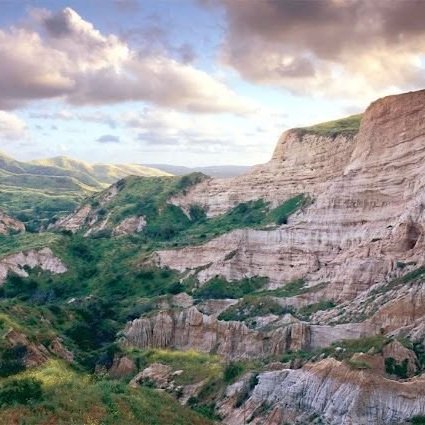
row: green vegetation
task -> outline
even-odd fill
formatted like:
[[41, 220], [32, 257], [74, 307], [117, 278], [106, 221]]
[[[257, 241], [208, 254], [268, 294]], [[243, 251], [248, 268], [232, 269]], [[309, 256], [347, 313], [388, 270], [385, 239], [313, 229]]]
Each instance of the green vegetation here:
[[38, 380], [31, 378], [22, 378], [24, 379], [17, 380], [17, 379], [8, 381], [0, 386], [0, 406], [12, 406], [20, 404], [24, 405], [36, 403], [42, 399], [42, 391], [41, 384]]
[[101, 217], [108, 215], [111, 228], [129, 217], [137, 217], [142, 216], [146, 217], [147, 225], [138, 236], [140, 243], [156, 247], [177, 247], [202, 243], [232, 230], [244, 228], [261, 228], [266, 226], [286, 224], [289, 216], [308, 204], [310, 200], [306, 195], [300, 194], [288, 199], [276, 208], [272, 209], [264, 200], [248, 201], [237, 205], [225, 214], [211, 218], [207, 218], [206, 213], [200, 205], [191, 205], [187, 214], [178, 206], [168, 203], [172, 197], [185, 192], [191, 187], [203, 181], [208, 177], [200, 173], [194, 173], [181, 177], [166, 177], [146, 178], [133, 176], [120, 180], [116, 185], [118, 192], [107, 204], [102, 203], [104, 193], [96, 194], [87, 201], [95, 209], [94, 213]]
[[317, 312], [334, 308], [336, 305], [333, 301], [329, 300], [320, 300], [319, 302], [312, 304], [306, 306], [299, 309], [296, 313], [297, 317], [298, 317], [304, 320], [308, 320], [311, 316], [312, 315]]
[[404, 274], [403, 276], [394, 279], [389, 282], [386, 285], [372, 291], [370, 295], [374, 295], [387, 292], [401, 286], [415, 281], [425, 275], [425, 267], [423, 266]]
[[334, 342], [328, 347], [321, 349], [310, 351], [291, 351], [284, 354], [281, 361], [286, 362], [297, 360], [307, 361], [314, 358], [331, 357], [341, 360], [351, 361], [350, 365], [354, 368], [362, 368], [362, 364], [356, 364], [357, 361], [352, 361], [351, 358], [355, 353], [366, 353], [371, 351], [375, 353], [380, 353], [385, 345], [392, 340], [382, 335], [377, 335], [375, 336], [366, 337], [355, 339], [347, 339]]
[[425, 425], [425, 416], [419, 415], [411, 418], [410, 422], [414, 425]]
[[344, 353], [344, 356], [350, 356], [355, 353], [366, 353], [372, 350], [376, 353], [381, 352], [384, 345], [385, 345], [390, 341], [387, 337], [379, 335], [374, 336], [366, 337], [355, 339], [347, 339], [333, 343], [330, 349], [331, 350], [337, 347], [341, 348]]
[[245, 370], [244, 365], [240, 362], [231, 362], [226, 365], [226, 366], [223, 373], [223, 377], [225, 382], [228, 383], [234, 382]]
[[386, 373], [391, 374], [389, 375], [394, 375], [400, 378], [405, 379], [408, 377], [408, 359], [404, 359], [402, 362], [398, 363], [395, 359], [391, 357], [387, 357], [386, 359], [385, 357], [385, 367]]
[[308, 127], [298, 129], [299, 131], [310, 134], [316, 134], [320, 136], [335, 137], [339, 135], [355, 135], [359, 131], [360, 123], [362, 118], [362, 114], [358, 114], [356, 115], [352, 115], [345, 118], [340, 119], [332, 121], [322, 123]]
[[52, 423], [60, 425], [84, 424], [97, 425], [126, 425], [130, 424], [141, 425], [184, 425], [188, 424], [201, 425], [208, 425], [210, 421], [182, 406], [170, 396], [147, 388], [131, 389], [125, 382], [109, 380], [101, 377], [93, 377], [71, 369], [68, 365], [58, 361], [50, 361], [44, 365], [15, 376], [13, 380], [8, 380], [0, 382], [0, 402], [3, 406], [0, 412], [0, 423], [8, 424], [17, 423], [31, 425]]
[[263, 287], [267, 283], [268, 279], [259, 277], [255, 278], [245, 278], [241, 280], [230, 282], [221, 277], [215, 277], [207, 282], [200, 288], [196, 290], [193, 294], [196, 298], [205, 299], [209, 299], [242, 298], [244, 295], [252, 293]]
[[279, 288], [272, 290], [259, 291], [258, 295], [275, 297], [282, 298], [292, 297], [306, 293], [316, 292], [326, 287], [327, 283], [321, 283], [312, 287], [306, 287], [304, 279], [298, 279], [291, 282], [285, 284]]
[[0, 205], [6, 213], [21, 220], [25, 223], [28, 230], [36, 231], [59, 216], [70, 213], [89, 195], [106, 187], [119, 179], [129, 175], [152, 176], [158, 176], [166, 174], [162, 171], [138, 165], [92, 165], [64, 157], [60, 157], [30, 162], [20, 162], [0, 153]]
[[359, 360], [347, 359], [346, 358], [345, 362], [350, 368], [358, 370], [364, 370], [371, 369], [371, 367], [367, 362]]
[[141, 350], [133, 349], [126, 352], [135, 362], [140, 370], [150, 364], [158, 362], [170, 366], [173, 371], [184, 371], [180, 374], [175, 376], [174, 379], [177, 385], [186, 385], [198, 383], [206, 379], [211, 379], [222, 374], [223, 366], [218, 356], [201, 353], [191, 350], [185, 352], [161, 349], [157, 349]]
[[[263, 296], [259, 297], [254, 295], [244, 297], [244, 298], [236, 304], [228, 308], [219, 315], [219, 320], [232, 321], [232, 320], [241, 321], [245, 321], [253, 317], [271, 314], [281, 315], [294, 312], [292, 311], [294, 310], [283, 307], [270, 297]], [[250, 325], [255, 326], [256, 322], [251, 322]]]

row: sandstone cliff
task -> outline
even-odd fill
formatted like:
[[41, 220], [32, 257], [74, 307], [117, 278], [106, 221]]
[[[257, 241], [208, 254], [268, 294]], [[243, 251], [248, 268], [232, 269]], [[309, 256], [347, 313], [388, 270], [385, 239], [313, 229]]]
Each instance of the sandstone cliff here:
[[222, 275], [231, 281], [246, 276], [267, 276], [275, 287], [295, 278], [304, 277], [312, 284], [330, 281], [323, 295], [337, 300], [351, 299], [397, 271], [396, 262], [423, 262], [424, 239], [423, 235], [425, 194], [424, 188], [425, 146], [425, 126], [423, 120], [425, 113], [425, 90], [381, 99], [373, 103], [364, 113], [358, 134], [354, 136], [327, 137], [291, 130], [282, 136], [271, 161], [243, 177], [223, 181], [210, 179], [197, 185], [183, 197], [175, 198], [173, 202], [186, 208], [192, 204], [204, 205], [210, 215], [221, 213], [241, 201], [262, 198], [277, 204], [295, 193], [307, 193], [315, 200], [311, 205], [290, 217], [287, 224], [275, 230], [237, 230], [208, 242], [204, 245], [156, 253], [158, 264], [182, 271], [200, 268], [199, 279], [205, 281], [216, 275]]
[[268, 425], [275, 425], [287, 423], [315, 423], [315, 419], [321, 418], [322, 422], [331, 425], [360, 425], [401, 424], [408, 418], [425, 413], [424, 376], [419, 377], [407, 382], [397, 382], [366, 371], [353, 370], [349, 366], [334, 359], [326, 359], [316, 363], [307, 365], [300, 369], [287, 369], [262, 373], [258, 377], [258, 382], [247, 400], [239, 407], [235, 408], [235, 399], [241, 386], [237, 383], [227, 389], [227, 395], [220, 407], [220, 411], [224, 417], [224, 423], [228, 425], [237, 425], [245, 423]]

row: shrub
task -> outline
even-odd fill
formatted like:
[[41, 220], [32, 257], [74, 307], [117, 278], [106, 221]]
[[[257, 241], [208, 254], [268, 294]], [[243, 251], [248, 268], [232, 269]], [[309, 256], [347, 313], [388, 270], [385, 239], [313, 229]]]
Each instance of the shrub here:
[[387, 357], [386, 359], [385, 357], [385, 367], [386, 373], [391, 374], [389, 375], [394, 375], [402, 379], [407, 379], [408, 375], [408, 359], [404, 359], [402, 362], [398, 363], [395, 359], [391, 357]]
[[13, 380], [6, 383], [0, 388], [0, 405], [5, 406], [9, 406], [17, 404], [27, 404], [36, 402], [41, 400], [43, 395], [42, 391], [41, 382], [33, 378], [24, 378], [19, 380]]
[[249, 397], [252, 391], [258, 383], [258, 374], [253, 374], [238, 394], [236, 399], [235, 406], [237, 408], [241, 407]]
[[238, 362], [229, 362], [231, 363], [227, 364], [223, 372], [223, 378], [226, 383], [229, 383], [233, 381], [244, 372], [244, 365]]
[[205, 220], [206, 218], [206, 214], [204, 209], [199, 205], [191, 205], [189, 209], [189, 215], [193, 223], [194, 222], [200, 222]]

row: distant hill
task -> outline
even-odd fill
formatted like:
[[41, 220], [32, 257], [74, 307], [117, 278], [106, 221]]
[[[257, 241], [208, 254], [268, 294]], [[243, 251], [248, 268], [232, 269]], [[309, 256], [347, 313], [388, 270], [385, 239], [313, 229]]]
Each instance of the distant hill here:
[[[10, 215], [18, 218], [26, 224], [29, 229], [36, 229], [44, 221], [49, 219], [53, 216], [71, 212], [85, 196], [105, 188], [120, 179], [129, 175], [144, 176], [160, 176], [169, 175], [168, 172], [136, 164], [123, 165], [91, 164], [63, 156], [27, 162], [18, 161], [0, 152], [0, 206]], [[33, 218], [38, 217], [36, 222]]]
[[147, 167], [151, 167], [170, 173], [174, 175], [182, 175], [189, 174], [195, 172], [200, 172], [209, 176], [217, 178], [228, 178], [238, 176], [247, 172], [253, 167], [251, 166], [227, 165], [216, 166], [196, 167], [192, 167], [178, 166], [166, 164], [146, 164]]

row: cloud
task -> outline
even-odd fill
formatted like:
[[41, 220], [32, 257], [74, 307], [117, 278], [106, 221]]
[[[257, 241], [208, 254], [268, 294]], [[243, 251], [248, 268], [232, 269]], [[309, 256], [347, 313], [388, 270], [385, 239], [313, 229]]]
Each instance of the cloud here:
[[5, 111], [0, 111], [0, 140], [8, 140], [6, 141], [14, 140], [20, 140], [26, 137], [27, 133], [26, 128], [26, 124], [20, 118], [13, 114]]
[[[242, 153], [246, 157], [253, 156], [253, 161], [262, 161], [267, 159], [282, 128], [272, 119], [269, 111], [258, 114], [255, 121], [240, 117], [227, 120], [222, 118], [218, 127], [216, 117], [209, 115], [194, 116], [190, 114], [156, 108], [146, 108], [142, 113], [128, 112], [121, 115], [118, 121], [133, 132], [133, 140], [137, 141], [144, 151], [169, 153], [174, 152], [178, 155], [186, 156], [192, 154], [208, 155], [212, 154], [221, 158], [220, 162], [226, 162], [223, 157], [233, 158], [235, 154], [240, 156]], [[262, 129], [261, 135], [257, 130], [260, 122]]]
[[100, 143], [120, 143], [120, 137], [108, 134], [106, 134], [104, 135], [100, 136], [96, 141]]
[[145, 101], [162, 106], [193, 112], [228, 112], [242, 114], [252, 110], [253, 105], [227, 87], [224, 83], [189, 65], [191, 53], [186, 46], [181, 53], [186, 64], [162, 53], [137, 52], [115, 35], [104, 35], [89, 22], [85, 21], [72, 9], [68, 7], [54, 15], [50, 11], [37, 9], [32, 12], [32, 19], [36, 23], [33, 29], [13, 27], [7, 30], [0, 30], [0, 55], [1, 59], [0, 100], [0, 109], [13, 108], [33, 99], [40, 99], [62, 97], [70, 103], [80, 105], [93, 105], [132, 101]]
[[245, 78], [254, 82], [283, 87], [297, 93], [349, 97], [377, 96], [376, 94], [420, 87], [424, 84], [425, 28], [423, 24], [425, 17], [425, 2], [420, 0], [398, 1], [340, 0], [317, 1], [265, 0], [259, 2], [239, 2], [231, 0], [219, 0], [225, 11], [227, 22], [221, 53], [222, 62], [235, 69]]

